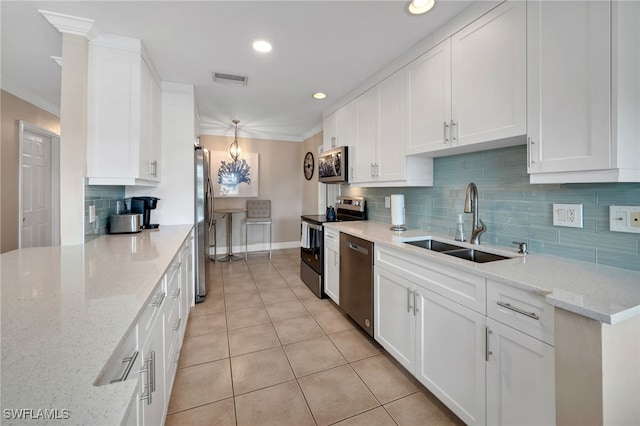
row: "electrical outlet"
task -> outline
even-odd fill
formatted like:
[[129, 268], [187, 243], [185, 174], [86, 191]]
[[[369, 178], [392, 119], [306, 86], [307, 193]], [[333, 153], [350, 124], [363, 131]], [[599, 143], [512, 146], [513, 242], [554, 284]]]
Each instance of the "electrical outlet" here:
[[610, 231], [619, 232], [640, 233], [640, 206], [609, 206], [610, 214]]
[[553, 204], [553, 225], [556, 226], [580, 228], [583, 228], [583, 208], [582, 204]]
[[385, 196], [384, 198], [385, 202], [385, 208], [390, 208], [390, 198], [389, 196]]
[[93, 223], [97, 220], [96, 219], [95, 205], [90, 205], [89, 208], [89, 223]]

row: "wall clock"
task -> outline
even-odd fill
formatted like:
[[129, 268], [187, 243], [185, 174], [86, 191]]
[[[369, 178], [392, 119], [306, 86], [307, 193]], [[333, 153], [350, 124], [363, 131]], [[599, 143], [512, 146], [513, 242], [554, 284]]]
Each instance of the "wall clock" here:
[[312, 153], [311, 152], [307, 152], [304, 159], [303, 163], [303, 167], [304, 175], [307, 180], [311, 180], [313, 176], [314, 170], [314, 157]]

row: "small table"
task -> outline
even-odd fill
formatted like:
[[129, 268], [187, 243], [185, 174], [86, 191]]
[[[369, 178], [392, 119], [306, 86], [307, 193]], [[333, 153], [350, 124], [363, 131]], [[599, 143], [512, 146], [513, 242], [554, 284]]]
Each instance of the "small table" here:
[[232, 217], [233, 213], [246, 212], [246, 208], [223, 208], [221, 209], [215, 209], [214, 212], [217, 213], [222, 213], [226, 215], [227, 238], [228, 254], [220, 256], [215, 260], [222, 262], [230, 262], [240, 260], [244, 257], [232, 254]]

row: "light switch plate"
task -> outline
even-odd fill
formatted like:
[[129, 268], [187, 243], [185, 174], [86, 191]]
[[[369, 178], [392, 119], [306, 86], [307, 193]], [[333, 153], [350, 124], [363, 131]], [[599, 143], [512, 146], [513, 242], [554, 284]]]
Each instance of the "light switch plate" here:
[[90, 205], [89, 208], [89, 223], [92, 223], [96, 221], [96, 218], [95, 205]]
[[615, 206], [613, 205], [609, 207], [610, 217], [610, 231], [617, 232], [640, 233], [640, 206]]
[[580, 228], [583, 228], [583, 208], [582, 204], [557, 204], [553, 203], [553, 225], [556, 226]]
[[384, 197], [385, 201], [385, 208], [390, 208], [390, 197], [388, 196], [386, 196]]

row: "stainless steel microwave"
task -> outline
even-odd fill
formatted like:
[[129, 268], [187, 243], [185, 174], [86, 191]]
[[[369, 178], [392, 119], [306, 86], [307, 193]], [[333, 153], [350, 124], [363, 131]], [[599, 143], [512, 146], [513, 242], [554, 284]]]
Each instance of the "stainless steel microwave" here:
[[348, 182], [348, 149], [345, 145], [337, 148], [326, 151], [320, 154], [318, 160], [318, 176], [319, 182], [326, 183], [343, 183]]

